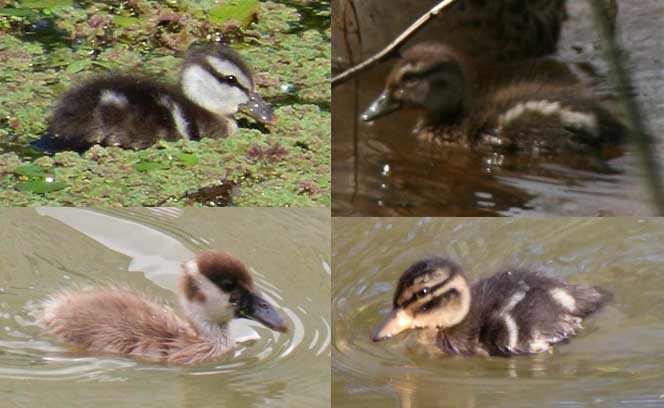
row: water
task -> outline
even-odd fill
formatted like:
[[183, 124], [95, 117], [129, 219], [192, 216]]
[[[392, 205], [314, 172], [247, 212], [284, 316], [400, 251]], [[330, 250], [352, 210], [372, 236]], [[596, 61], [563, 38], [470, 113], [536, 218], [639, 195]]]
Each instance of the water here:
[[[359, 79], [334, 88], [333, 121], [333, 214], [341, 216], [363, 215], [400, 216], [438, 215], [443, 216], [553, 215], [593, 216], [602, 215], [648, 215], [653, 213], [638, 158], [633, 149], [629, 149], [621, 156], [608, 161], [609, 171], [593, 166], [578, 166], [572, 158], [561, 157], [554, 162], [541, 158], [518, 158], [474, 153], [461, 148], [441, 148], [417, 141], [410, 132], [415, 122], [413, 113], [397, 113], [369, 125], [359, 122], [359, 115], [381, 91], [391, 61], [365, 72]], [[631, 54], [628, 64], [637, 85], [637, 95], [644, 109], [658, 143], [655, 154], [664, 158], [664, 117], [661, 113], [664, 94], [663, 68], [661, 58], [664, 30], [662, 26], [664, 3], [658, 0], [620, 1], [617, 22], [617, 38]], [[610, 95], [614, 93], [607, 79], [606, 65], [584, 1], [568, 1], [571, 18], [564, 26], [557, 59], [585, 77], [598, 95]], [[378, 35], [391, 31], [390, 27], [375, 28], [376, 22], [372, 20], [371, 27], [360, 32]], [[361, 44], [372, 43], [372, 39], [364, 36]], [[336, 56], [343, 55], [345, 50], [335, 50]], [[411, 22], [416, 16], [406, 16]]]
[[[636, 407], [664, 406], [664, 317], [661, 312], [664, 302], [664, 222], [660, 219], [527, 219], [335, 218], [333, 224], [333, 277], [332, 300], [333, 341], [332, 396], [334, 406], [371, 408], [376, 407], [527, 407], [538, 406], [581, 407], [585, 406]], [[406, 334], [380, 343], [372, 343], [368, 337], [389, 311], [397, 278], [413, 262], [433, 254], [451, 257], [464, 267], [471, 280], [489, 275], [503, 268], [517, 266], [548, 271], [575, 283], [598, 285], [612, 292], [615, 299], [602, 310], [585, 321], [583, 331], [568, 343], [555, 347], [552, 354], [509, 358], [459, 357], [428, 358]]]
[[[229, 209], [219, 210], [139, 209], [98, 211], [81, 209], [44, 208], [40, 209], [0, 209], [0, 229], [2, 236], [0, 271], [0, 393], [4, 406], [19, 407], [56, 406], [79, 407], [183, 407], [218, 406], [259, 407], [263, 406], [324, 407], [329, 405], [331, 327], [328, 301], [330, 296], [329, 253], [329, 210]], [[126, 285], [171, 304], [175, 303], [175, 288], [181, 262], [208, 248], [229, 250], [251, 267], [258, 287], [289, 321], [290, 333], [280, 334], [249, 321], [241, 320], [234, 327], [241, 336], [258, 339], [241, 344], [232, 359], [189, 368], [148, 363], [111, 355], [95, 355], [73, 352], [53, 338], [43, 335], [34, 322], [35, 304], [58, 289], [109, 283]]]

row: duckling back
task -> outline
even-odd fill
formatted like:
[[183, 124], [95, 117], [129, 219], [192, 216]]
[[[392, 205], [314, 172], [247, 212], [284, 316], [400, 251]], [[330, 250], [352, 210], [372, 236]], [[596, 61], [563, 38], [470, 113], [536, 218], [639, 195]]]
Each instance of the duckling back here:
[[228, 345], [201, 340], [187, 322], [178, 317], [169, 307], [149, 301], [132, 291], [125, 289], [107, 288], [105, 289], [88, 289], [76, 292], [62, 292], [53, 296], [43, 303], [43, 313], [39, 322], [48, 332], [82, 351], [108, 353], [134, 356], [150, 361], [158, 361], [189, 364], [213, 359], [226, 351]]
[[551, 153], [559, 151], [600, 151], [606, 147], [618, 145], [625, 142], [628, 130], [619, 117], [600, 102], [580, 92], [577, 87], [569, 87], [532, 81], [507, 85], [478, 103], [470, 117], [466, 120], [467, 134], [477, 143], [497, 146], [509, 150], [545, 153]]
[[53, 115], [48, 133], [55, 146], [77, 150], [84, 150], [95, 144], [128, 148], [145, 148], [159, 140], [198, 139], [200, 135], [199, 128], [203, 117], [205, 123], [215, 124], [212, 129], [205, 129], [209, 137], [222, 137], [228, 135], [227, 122], [214, 120], [202, 110], [197, 108], [187, 101], [180, 91], [146, 78], [121, 76], [114, 76], [93, 80], [82, 84], [63, 95]]
[[[582, 319], [599, 309], [608, 299], [608, 293], [599, 288], [572, 284], [537, 273], [520, 270], [502, 272], [480, 281], [472, 286], [473, 305], [466, 321], [474, 326], [475, 340], [485, 352], [491, 355], [506, 356], [520, 354], [540, 353], [549, 349], [552, 345], [568, 339], [582, 329]], [[461, 333], [469, 327], [462, 324], [460, 328], [451, 328], [450, 337], [454, 337], [454, 331]]]

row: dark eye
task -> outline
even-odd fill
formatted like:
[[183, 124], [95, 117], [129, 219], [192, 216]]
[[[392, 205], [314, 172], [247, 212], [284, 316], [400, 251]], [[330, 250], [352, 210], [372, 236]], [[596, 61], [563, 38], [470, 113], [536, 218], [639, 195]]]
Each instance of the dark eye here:
[[403, 74], [402, 79], [403, 81], [408, 82], [412, 81], [418, 78], [417, 74], [412, 72], [405, 72], [407, 73]]
[[236, 284], [233, 280], [227, 279], [226, 279], [222, 281], [220, 287], [221, 285], [222, 290], [226, 292], [230, 292], [235, 289], [236, 285]]
[[230, 83], [237, 83], [237, 78], [235, 76], [231, 75], [226, 75], [228, 76], [225, 76], [226, 81], [228, 81]]
[[419, 298], [426, 296], [429, 292], [429, 288], [424, 288], [422, 289], [416, 293], [416, 297]]

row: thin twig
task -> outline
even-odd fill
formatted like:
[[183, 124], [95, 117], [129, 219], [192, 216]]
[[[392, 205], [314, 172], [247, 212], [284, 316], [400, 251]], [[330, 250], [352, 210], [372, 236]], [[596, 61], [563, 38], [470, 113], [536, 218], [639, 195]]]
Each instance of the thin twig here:
[[599, 0], [587, 0], [593, 11], [594, 22], [600, 33], [604, 44], [605, 56], [611, 68], [612, 76], [632, 129], [631, 136], [637, 147], [646, 176], [648, 180], [655, 203], [656, 209], [660, 216], [664, 215], [664, 186], [662, 179], [661, 167], [655, 154], [655, 141], [645, 125], [646, 120], [636, 99], [630, 91], [633, 87], [630, 75], [625, 66], [624, 50], [620, 50], [608, 23], [607, 19]]
[[442, 10], [454, 2], [456, 0], [443, 0], [435, 6], [428, 12], [422, 16], [414, 23], [398, 36], [395, 40], [382, 50], [370, 58], [332, 78], [332, 86], [338, 85], [347, 81], [361, 72], [373, 66], [386, 59], [400, 46], [408, 39], [416, 33], [439, 14]]

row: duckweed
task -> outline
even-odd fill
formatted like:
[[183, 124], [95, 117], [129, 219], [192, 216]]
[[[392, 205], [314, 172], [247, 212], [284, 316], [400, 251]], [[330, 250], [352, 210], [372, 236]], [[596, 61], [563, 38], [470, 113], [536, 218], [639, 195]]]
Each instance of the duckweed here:
[[[53, 0], [48, 2], [8, 1], [0, 14], [0, 79], [8, 92], [0, 93], [0, 206], [70, 205], [81, 206], [228, 205], [230, 200], [208, 200], [204, 191], [232, 191], [232, 204], [240, 206], [330, 206], [330, 28], [301, 24], [302, 14], [290, 4], [311, 6], [310, 2], [233, 1], [237, 16], [224, 15], [216, 1], [163, 2], [146, 0], [102, 2], [86, 1], [72, 3]], [[60, 93], [83, 79], [112, 72], [140, 72], [172, 82], [176, 81], [181, 56], [191, 43], [221, 39], [239, 49], [255, 68], [259, 91], [275, 106], [276, 124], [268, 129], [241, 129], [237, 134], [222, 140], [161, 142], [148, 149], [137, 151], [95, 146], [84, 153], [62, 152], [49, 157], [27, 147], [46, 132], [49, 116]], [[329, 13], [329, 2], [316, 2], [323, 20]]]

